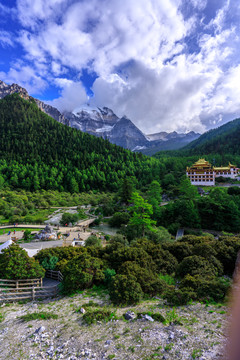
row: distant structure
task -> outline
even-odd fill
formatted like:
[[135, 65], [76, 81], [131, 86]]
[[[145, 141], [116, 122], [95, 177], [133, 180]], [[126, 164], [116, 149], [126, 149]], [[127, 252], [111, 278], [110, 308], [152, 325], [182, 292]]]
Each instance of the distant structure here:
[[57, 240], [57, 235], [56, 233], [51, 226], [48, 225], [44, 228], [46, 229], [41, 230], [38, 234], [35, 235], [35, 239], [40, 241], [51, 240]]
[[204, 159], [199, 159], [197, 162], [190, 167], [187, 167], [186, 172], [187, 177], [190, 179], [192, 185], [215, 186], [215, 178], [218, 177], [222, 177], [234, 179], [238, 176], [239, 168], [238, 168], [234, 165], [230, 164], [226, 167], [213, 167], [209, 162]]

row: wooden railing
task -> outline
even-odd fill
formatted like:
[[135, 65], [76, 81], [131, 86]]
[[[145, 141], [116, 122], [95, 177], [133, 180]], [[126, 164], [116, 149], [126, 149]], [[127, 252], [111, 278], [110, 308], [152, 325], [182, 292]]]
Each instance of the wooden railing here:
[[42, 298], [52, 297], [57, 296], [58, 292], [59, 292], [58, 285], [54, 285], [56, 286], [40, 287], [27, 287], [19, 289], [11, 289], [9, 292], [9, 289], [5, 290], [1, 289], [0, 292], [0, 302], [18, 301], [23, 300], [34, 300]]
[[[59, 292], [59, 284], [54, 285], [50, 286], [42, 286], [43, 282], [41, 277], [38, 279], [22, 279], [16, 280], [0, 279], [0, 302], [5, 302], [27, 300], [34, 300], [44, 298], [57, 296]], [[46, 277], [56, 280], [60, 282], [64, 279], [60, 271], [46, 270]]]
[[50, 278], [54, 280], [56, 280], [60, 282], [64, 281], [63, 280], [63, 276], [60, 271], [48, 270], [46, 270], [45, 276], [46, 278]]
[[22, 279], [14, 280], [4, 279], [0, 279], [0, 290], [3, 288], [17, 288], [15, 289], [26, 287], [26, 286], [37, 287], [42, 286], [42, 278], [39, 278], [35, 279]]

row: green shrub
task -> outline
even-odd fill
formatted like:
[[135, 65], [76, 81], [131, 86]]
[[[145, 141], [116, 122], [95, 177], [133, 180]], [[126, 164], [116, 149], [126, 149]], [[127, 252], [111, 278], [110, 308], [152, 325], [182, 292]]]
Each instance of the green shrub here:
[[24, 231], [24, 236], [23, 236], [25, 241], [27, 241], [31, 239], [31, 230], [27, 229]]
[[158, 278], [157, 274], [155, 274], [149, 270], [141, 267], [140, 265], [133, 261], [132, 262], [128, 261], [128, 262], [123, 263], [121, 267], [119, 269], [119, 273], [125, 275], [134, 277], [141, 287], [143, 292], [152, 296], [157, 294], [161, 294], [165, 287], [165, 282]]
[[11, 244], [8, 248], [4, 249], [0, 255], [0, 278], [7, 279], [27, 279], [40, 278], [44, 277], [45, 271], [43, 267], [39, 263], [39, 262], [34, 259], [29, 257], [26, 251], [16, 244]]
[[62, 247], [56, 247], [43, 249], [39, 251], [35, 257], [41, 264], [45, 257], [49, 257], [54, 256], [58, 258], [58, 262], [56, 266], [57, 270], [58, 268], [58, 263], [62, 261], [63, 260], [71, 260], [75, 257], [78, 256], [83, 253], [87, 253], [88, 250], [84, 247], [76, 247], [70, 246], [64, 247], [60, 246]]
[[85, 314], [84, 312], [82, 319], [83, 317], [84, 322], [89, 325], [97, 322], [98, 321], [102, 321], [107, 322], [111, 320], [117, 319], [116, 314], [115, 316], [115, 311], [113, 312], [110, 310], [106, 308], [100, 308], [102, 309], [92, 310], [88, 310]]
[[175, 285], [176, 283], [175, 279], [171, 276], [167, 274], [165, 275], [160, 274], [158, 275], [160, 279], [164, 281], [167, 285]]
[[212, 299], [216, 301], [220, 301], [223, 300], [230, 286], [230, 282], [223, 278], [219, 278], [203, 277], [200, 275], [190, 276], [192, 275], [186, 275], [182, 281], [181, 279], [180, 286], [181, 291], [185, 288], [191, 288], [196, 294], [198, 299]]
[[240, 237], [227, 237], [223, 236], [225, 237], [220, 237], [215, 243], [214, 247], [217, 254], [216, 256], [219, 261], [220, 261], [224, 268], [224, 274], [232, 275], [234, 270], [238, 252], [240, 249]]
[[175, 308], [173, 308], [173, 309], [167, 312], [166, 315], [166, 322], [167, 324], [182, 325], [182, 321], [181, 317], [177, 314]]
[[117, 234], [111, 237], [111, 244], [117, 243], [121, 244], [126, 247], [127, 246], [129, 246], [129, 244], [128, 240], [124, 236], [120, 234]]
[[218, 262], [217, 262], [214, 267], [213, 261], [212, 263], [210, 262], [206, 259], [200, 256], [194, 255], [184, 258], [184, 259], [178, 266], [176, 270], [176, 275], [180, 277], [183, 277], [188, 274], [193, 276], [199, 274], [203, 276], [214, 276], [218, 275], [219, 271], [222, 271], [222, 269], [219, 269], [217, 265], [220, 263]]
[[169, 243], [165, 243], [161, 246], [164, 250], [168, 250], [177, 260], [179, 262], [180, 262], [186, 257], [193, 255], [193, 247], [190, 243], [180, 241], [182, 242], [177, 241], [179, 242]]
[[75, 257], [66, 264], [64, 268], [63, 274], [64, 278], [63, 283], [64, 292], [68, 293], [73, 292], [77, 290], [83, 290], [90, 287], [94, 284], [98, 284], [104, 281], [104, 274], [102, 270], [103, 263], [100, 259], [93, 257], [86, 253], [84, 253]]
[[125, 212], [116, 212], [109, 221], [109, 225], [113, 227], [119, 227], [128, 223], [130, 218], [130, 217], [129, 213]]
[[113, 269], [106, 268], [108, 269], [104, 270], [104, 273], [105, 277], [104, 281], [108, 287], [110, 285], [113, 278], [116, 274], [115, 270]]
[[85, 242], [85, 246], [89, 246], [100, 247], [102, 246], [101, 241], [102, 240], [95, 235], [90, 235], [92, 236], [89, 236], [87, 240]]
[[138, 264], [143, 268], [146, 268], [152, 271], [156, 271], [156, 266], [152, 258], [144, 249], [139, 246], [139, 247], [132, 246], [125, 248], [122, 244], [118, 243], [107, 246], [105, 252], [105, 258], [109, 263], [111, 268], [115, 269], [117, 273], [119, 268], [122, 264], [127, 261], [134, 261]]
[[171, 235], [166, 228], [165, 228], [161, 226], [154, 228], [155, 231], [151, 231], [147, 230], [146, 232], [146, 235], [149, 240], [152, 240], [155, 244], [159, 244], [165, 242], [172, 241], [172, 239]]
[[66, 224], [72, 223], [73, 224], [77, 222], [81, 217], [78, 213], [73, 214], [71, 213], [64, 213], [62, 216], [62, 218], [60, 222], [61, 225], [64, 226]]
[[133, 276], [129, 276], [117, 274], [113, 279], [112, 284], [110, 288], [110, 297], [111, 301], [115, 304], [134, 304], [138, 303], [141, 299], [143, 295], [143, 292], [140, 285]]
[[47, 312], [34, 312], [29, 314], [23, 315], [20, 317], [19, 318], [24, 321], [38, 320], [42, 320], [57, 319], [58, 317], [58, 315], [53, 313]]
[[187, 304], [190, 300], [194, 300], [197, 299], [197, 295], [192, 288], [175, 289], [175, 287], [173, 286], [168, 286], [170, 287], [166, 289], [162, 295], [162, 297], [166, 300], [167, 300], [168, 305], [174, 306], [178, 306]]
[[99, 307], [99, 303], [93, 302], [95, 301], [90, 300], [89, 302], [84, 304], [78, 308], [76, 310], [77, 313], [81, 312], [81, 309], [84, 308], [84, 309], [87, 308], [96, 307], [94, 308]]
[[50, 270], [54, 270], [58, 261], [58, 258], [55, 256], [48, 256], [50, 257], [45, 257], [42, 262], [41, 265], [45, 268], [43, 269]]

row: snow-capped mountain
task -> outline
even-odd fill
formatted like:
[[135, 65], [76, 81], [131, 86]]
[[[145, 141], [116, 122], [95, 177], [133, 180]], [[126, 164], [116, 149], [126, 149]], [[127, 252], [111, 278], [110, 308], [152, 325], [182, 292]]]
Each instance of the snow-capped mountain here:
[[198, 138], [200, 135], [193, 132], [190, 132], [186, 134], [179, 134], [176, 132], [169, 133], [165, 132], [156, 133], [156, 134], [145, 135], [134, 125], [132, 121], [125, 116], [120, 118], [110, 109], [106, 107], [100, 108], [96, 107], [92, 107], [88, 104], [71, 112], [65, 112], [61, 113], [55, 108], [39, 100], [29, 96], [27, 90], [16, 84], [8, 85], [0, 80], [0, 99], [10, 94], [17, 93], [26, 100], [34, 101], [41, 110], [59, 122], [87, 133], [106, 139], [115, 144], [134, 151], [139, 151], [149, 155], [151, 155], [161, 150], [166, 150], [177, 149], [186, 145], [190, 142]]
[[133, 151], [139, 151], [151, 155], [158, 151], [163, 150], [177, 149], [184, 146], [199, 137], [201, 135], [191, 132], [185, 134], [174, 132], [169, 133], [163, 132], [147, 135], [143, 134], [132, 122], [132, 121], [125, 116], [120, 118], [110, 109], [106, 107], [101, 108], [93, 107], [87, 105], [79, 109], [74, 110], [72, 113], [64, 112], [64, 116], [70, 121], [70, 126], [96, 136], [102, 137], [117, 145], [127, 148]]
[[143, 133], [126, 117], [119, 118], [112, 110], [106, 107], [100, 108], [91, 108], [90, 106], [75, 110], [71, 113], [67, 112], [64, 112], [64, 116], [70, 121], [70, 126], [93, 135], [107, 139], [114, 144], [133, 150], [140, 144], [147, 147], [148, 141]]

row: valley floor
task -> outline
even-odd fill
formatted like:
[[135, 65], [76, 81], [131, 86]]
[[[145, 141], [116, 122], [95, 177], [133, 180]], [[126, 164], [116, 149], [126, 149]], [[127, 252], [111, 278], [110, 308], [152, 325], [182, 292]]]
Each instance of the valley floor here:
[[[106, 295], [97, 293], [92, 290], [88, 290], [72, 297], [66, 297], [38, 302], [29, 302], [25, 304], [3, 304], [0, 309], [3, 319], [0, 325], [0, 359], [11, 360], [64, 359], [69, 360], [86, 359], [94, 359], [98, 360], [107, 359], [139, 359], [143, 360], [158, 359], [172, 360], [177, 359], [189, 360], [194, 359], [206, 360], [211, 359], [223, 359], [222, 350], [225, 339], [224, 334], [226, 323], [226, 307], [219, 305], [207, 305], [198, 303], [173, 309], [163, 305], [160, 299], [145, 301], [136, 306], [121, 308], [113, 308], [117, 313], [119, 319], [107, 322], [100, 322], [90, 325], [84, 324], [81, 313], [75, 311], [90, 300], [100, 305], [110, 306]], [[137, 313], [146, 312], [161, 313], [167, 321], [166, 325], [156, 321], [152, 322], [142, 319], [130, 321], [124, 320], [122, 316], [128, 309]], [[59, 315], [57, 319], [23, 321], [20, 316], [31, 313], [44, 311]]]

